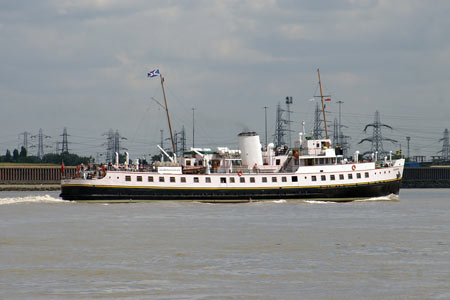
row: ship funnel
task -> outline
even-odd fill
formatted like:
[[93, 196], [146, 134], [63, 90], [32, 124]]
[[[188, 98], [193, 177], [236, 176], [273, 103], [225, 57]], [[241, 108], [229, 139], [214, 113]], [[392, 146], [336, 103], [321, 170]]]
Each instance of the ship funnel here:
[[261, 146], [259, 135], [255, 132], [243, 132], [238, 135], [238, 140], [239, 148], [241, 152], [241, 157], [243, 166], [247, 166], [248, 168], [252, 168], [256, 165], [258, 166], [263, 165], [262, 157]]
[[359, 151], [355, 151], [354, 156], [354, 162], [357, 163], [358, 163], [359, 158], [359, 154], [360, 152]]
[[115, 168], [118, 169], [119, 167], [119, 153], [117, 152], [115, 152]]

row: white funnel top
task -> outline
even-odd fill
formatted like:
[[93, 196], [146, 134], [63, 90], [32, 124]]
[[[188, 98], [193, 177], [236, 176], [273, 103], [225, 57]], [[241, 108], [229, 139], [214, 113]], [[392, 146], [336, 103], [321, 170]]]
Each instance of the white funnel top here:
[[255, 164], [258, 166], [263, 165], [261, 149], [261, 145], [259, 135], [255, 132], [246, 132], [238, 134], [238, 140], [239, 148], [241, 151], [241, 157], [243, 166], [250, 168], [254, 168]]

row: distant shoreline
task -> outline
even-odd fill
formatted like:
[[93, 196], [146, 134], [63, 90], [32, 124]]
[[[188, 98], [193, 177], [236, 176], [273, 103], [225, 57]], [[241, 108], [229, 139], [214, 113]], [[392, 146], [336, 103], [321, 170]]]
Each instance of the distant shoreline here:
[[57, 191], [61, 189], [61, 185], [59, 184], [0, 184], [0, 191]]

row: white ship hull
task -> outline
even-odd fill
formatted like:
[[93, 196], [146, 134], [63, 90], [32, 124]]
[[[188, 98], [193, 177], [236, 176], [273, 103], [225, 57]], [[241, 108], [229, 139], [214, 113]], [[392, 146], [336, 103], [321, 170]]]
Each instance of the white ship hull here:
[[283, 173], [245, 173], [241, 175], [237, 173], [189, 174], [171, 174], [154, 172], [108, 171], [102, 179], [70, 179], [62, 181], [62, 188], [61, 197], [66, 200], [115, 201], [185, 200], [216, 201], [230, 202], [269, 199], [318, 199], [334, 201], [350, 201], [355, 199], [384, 196], [391, 194], [398, 194], [403, 173], [404, 160], [400, 159], [391, 162], [389, 166], [377, 168], [374, 162], [350, 164], [342, 164], [301, 167], [295, 172]]

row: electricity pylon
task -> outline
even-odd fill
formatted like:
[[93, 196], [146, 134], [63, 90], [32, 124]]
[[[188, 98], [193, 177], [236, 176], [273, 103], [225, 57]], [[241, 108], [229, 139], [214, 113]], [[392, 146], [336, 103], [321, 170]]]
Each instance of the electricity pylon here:
[[381, 128], [384, 127], [388, 128], [392, 130], [393, 128], [386, 124], [381, 123], [379, 111], [375, 111], [375, 118], [374, 123], [367, 124], [364, 129], [365, 133], [369, 127], [373, 127], [373, 134], [371, 138], [366, 138], [361, 140], [358, 144], [367, 141], [371, 142], [371, 147], [370, 151], [365, 152], [361, 155], [365, 156], [366, 154], [378, 152], [379, 157], [386, 155], [388, 152], [384, 150], [383, 145], [383, 141], [388, 141], [393, 143], [397, 143], [397, 141], [392, 139], [383, 137], [382, 135]]

